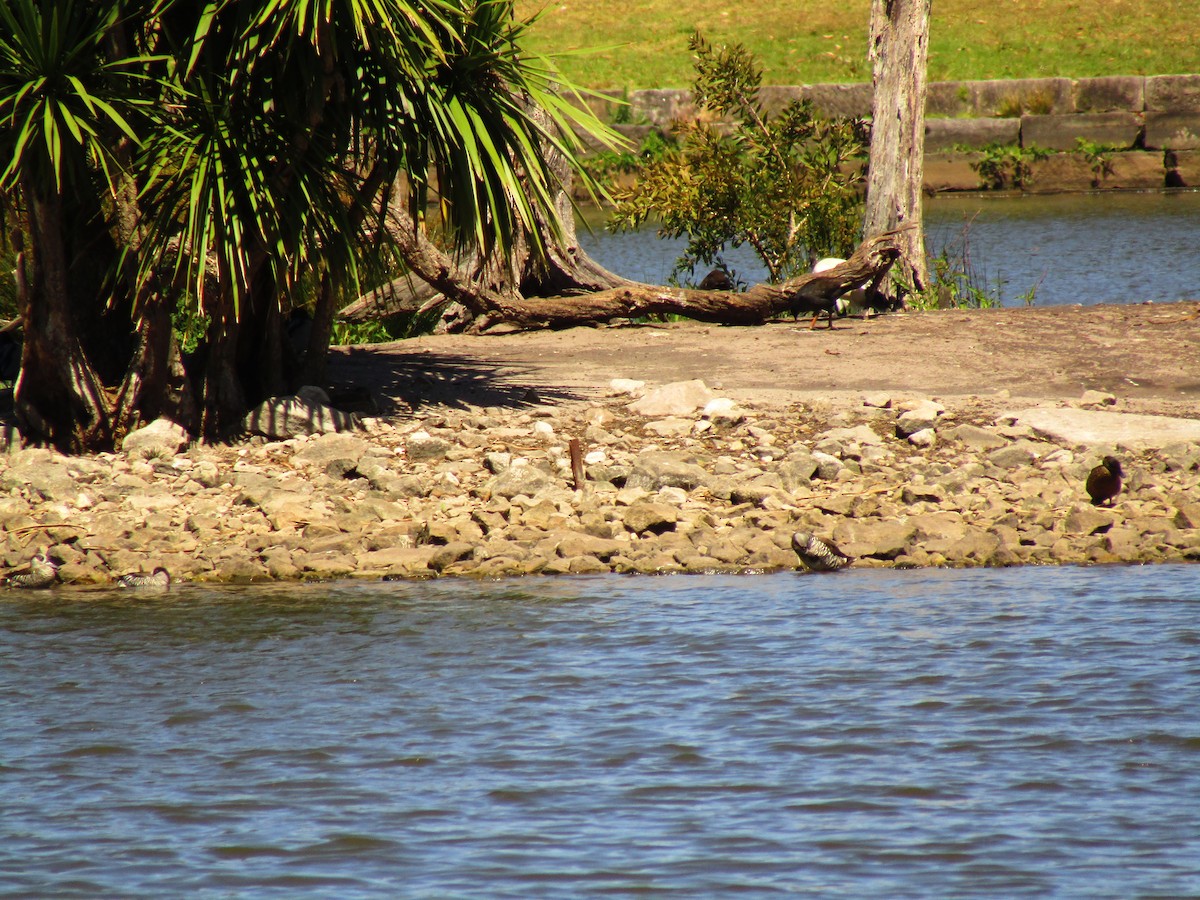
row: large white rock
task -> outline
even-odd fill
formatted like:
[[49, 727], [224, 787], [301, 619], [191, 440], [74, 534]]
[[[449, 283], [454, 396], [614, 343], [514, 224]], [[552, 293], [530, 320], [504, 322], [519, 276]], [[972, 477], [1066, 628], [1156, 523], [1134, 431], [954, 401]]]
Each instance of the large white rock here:
[[628, 405], [628, 410], [647, 417], [686, 416], [704, 407], [716, 397], [700, 379], [688, 381], [671, 383], [649, 390], [643, 397]]
[[132, 456], [142, 456], [148, 458], [156, 456], [168, 457], [173, 456], [188, 444], [190, 438], [186, 429], [174, 422], [164, 418], [159, 418], [142, 428], [133, 431], [126, 435], [122, 442], [121, 449]]
[[1160, 416], [1067, 408], [1034, 407], [1006, 414], [1004, 418], [1010, 418], [1028, 427], [1041, 436], [1071, 444], [1087, 446], [1104, 445], [1118, 445], [1134, 448], [1156, 448], [1178, 442], [1200, 443], [1200, 420]]

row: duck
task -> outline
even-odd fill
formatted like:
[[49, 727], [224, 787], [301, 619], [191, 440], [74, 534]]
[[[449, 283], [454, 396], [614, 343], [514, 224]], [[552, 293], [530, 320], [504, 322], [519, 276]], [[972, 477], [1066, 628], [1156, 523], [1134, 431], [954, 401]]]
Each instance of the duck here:
[[1116, 497], [1122, 489], [1124, 474], [1120, 462], [1116, 457], [1109, 455], [1103, 458], [1102, 462], [1091, 470], [1086, 480], [1085, 487], [1093, 505], [1113, 505]]
[[854, 558], [843, 552], [831, 541], [820, 538], [807, 531], [798, 531], [792, 535], [792, 546], [803, 564], [809, 569], [815, 571], [834, 571], [850, 566]]
[[168, 571], [161, 566], [156, 568], [150, 573], [139, 572], [122, 575], [117, 580], [118, 587], [134, 589], [167, 589], [171, 583], [171, 578]]
[[45, 589], [58, 580], [58, 566], [44, 551], [36, 554], [31, 558], [27, 571], [10, 577], [8, 583], [14, 587], [28, 589]]
[[700, 282], [697, 286], [699, 290], [714, 291], [731, 291], [735, 290], [735, 284], [728, 271], [719, 267], [711, 270]]
[[[804, 287], [790, 299], [789, 308], [795, 318], [799, 317], [800, 313], [812, 313], [813, 317], [810, 323], [810, 330], [814, 329], [821, 314], [825, 312], [828, 316], [828, 328], [832, 329], [834, 317], [867, 311], [870, 307], [867, 291], [863, 288], [857, 288], [831, 299], [827, 294], [821, 293], [815, 288], [807, 295]], [[846, 262], [845, 258], [827, 257], [817, 261], [812, 268], [812, 273], [817, 274], [827, 271]]]

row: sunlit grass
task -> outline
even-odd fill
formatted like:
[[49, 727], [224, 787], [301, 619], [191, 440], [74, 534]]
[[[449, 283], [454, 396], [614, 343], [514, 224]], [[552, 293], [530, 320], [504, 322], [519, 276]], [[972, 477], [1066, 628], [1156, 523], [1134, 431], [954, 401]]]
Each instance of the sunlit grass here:
[[[870, 0], [844, 0], [840, 4], [801, 0], [783, 6], [766, 0], [748, 0], [736, 5], [719, 0], [620, 2], [616, 0], [517, 0], [518, 15], [543, 14], [528, 36], [531, 49], [544, 53], [570, 53], [558, 61], [561, 69], [571, 79], [593, 88], [632, 89], [688, 86], [692, 72], [686, 39], [695, 27], [716, 43], [740, 42], [748, 46], [764, 67], [764, 84], [868, 81], [871, 73], [866, 58]], [[1193, 72], [1198, 68], [1196, 43], [1200, 38], [1200, 15], [1193, 0], [1107, 0], [1101, 3], [1072, 0], [938, 0], [933, 6], [930, 40], [929, 77], [933, 81], [1056, 76], [1072, 77]]]

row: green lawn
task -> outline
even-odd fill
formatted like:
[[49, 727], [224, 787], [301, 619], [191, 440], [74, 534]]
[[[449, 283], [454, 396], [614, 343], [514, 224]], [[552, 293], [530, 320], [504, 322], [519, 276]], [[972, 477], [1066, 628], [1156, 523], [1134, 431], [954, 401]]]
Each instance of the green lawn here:
[[[587, 87], [622, 90], [689, 86], [692, 76], [686, 38], [696, 27], [715, 43], [741, 42], [751, 49], [764, 67], [764, 84], [868, 81], [871, 75], [866, 55], [870, 0], [798, 0], [780, 5], [772, 0], [744, 0], [736, 5], [720, 0], [692, 0], [688, 2], [601, 0], [516, 0], [518, 16], [540, 14], [526, 41], [532, 50], [557, 56], [563, 74]], [[1108, 75], [1193, 73], [1200, 70], [1200, 4], [1191, 0], [935, 0], [931, 25], [929, 72], [930, 81], [1054, 76], [1081, 77]]]

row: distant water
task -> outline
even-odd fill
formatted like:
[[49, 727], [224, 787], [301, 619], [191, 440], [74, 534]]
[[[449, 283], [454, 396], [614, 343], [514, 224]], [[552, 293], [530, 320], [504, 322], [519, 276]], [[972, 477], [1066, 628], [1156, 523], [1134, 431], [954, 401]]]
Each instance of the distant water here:
[[664, 578], [607, 576], [501, 582], [355, 583], [217, 589], [183, 586], [164, 597], [131, 598], [111, 592], [0, 594], [0, 897], [526, 898], [531, 897], [1179, 897], [1200, 895], [1200, 585], [1196, 567], [1161, 566]]
[[[1005, 305], [1024, 305], [1023, 297], [1032, 290], [1035, 305], [1166, 302], [1200, 297], [1200, 192], [1113, 192], [1078, 195], [939, 195], [925, 201], [927, 249], [936, 256], [946, 251], [957, 262], [966, 256], [981, 287], [1000, 297]], [[581, 243], [598, 262], [625, 277], [656, 283], [666, 282], [685, 241], [657, 239], [652, 228], [641, 233], [612, 235], [602, 231], [602, 220], [593, 222], [593, 232], [580, 229]], [[765, 278], [765, 272], [751, 250], [744, 246], [730, 253], [727, 261], [749, 285]]]

